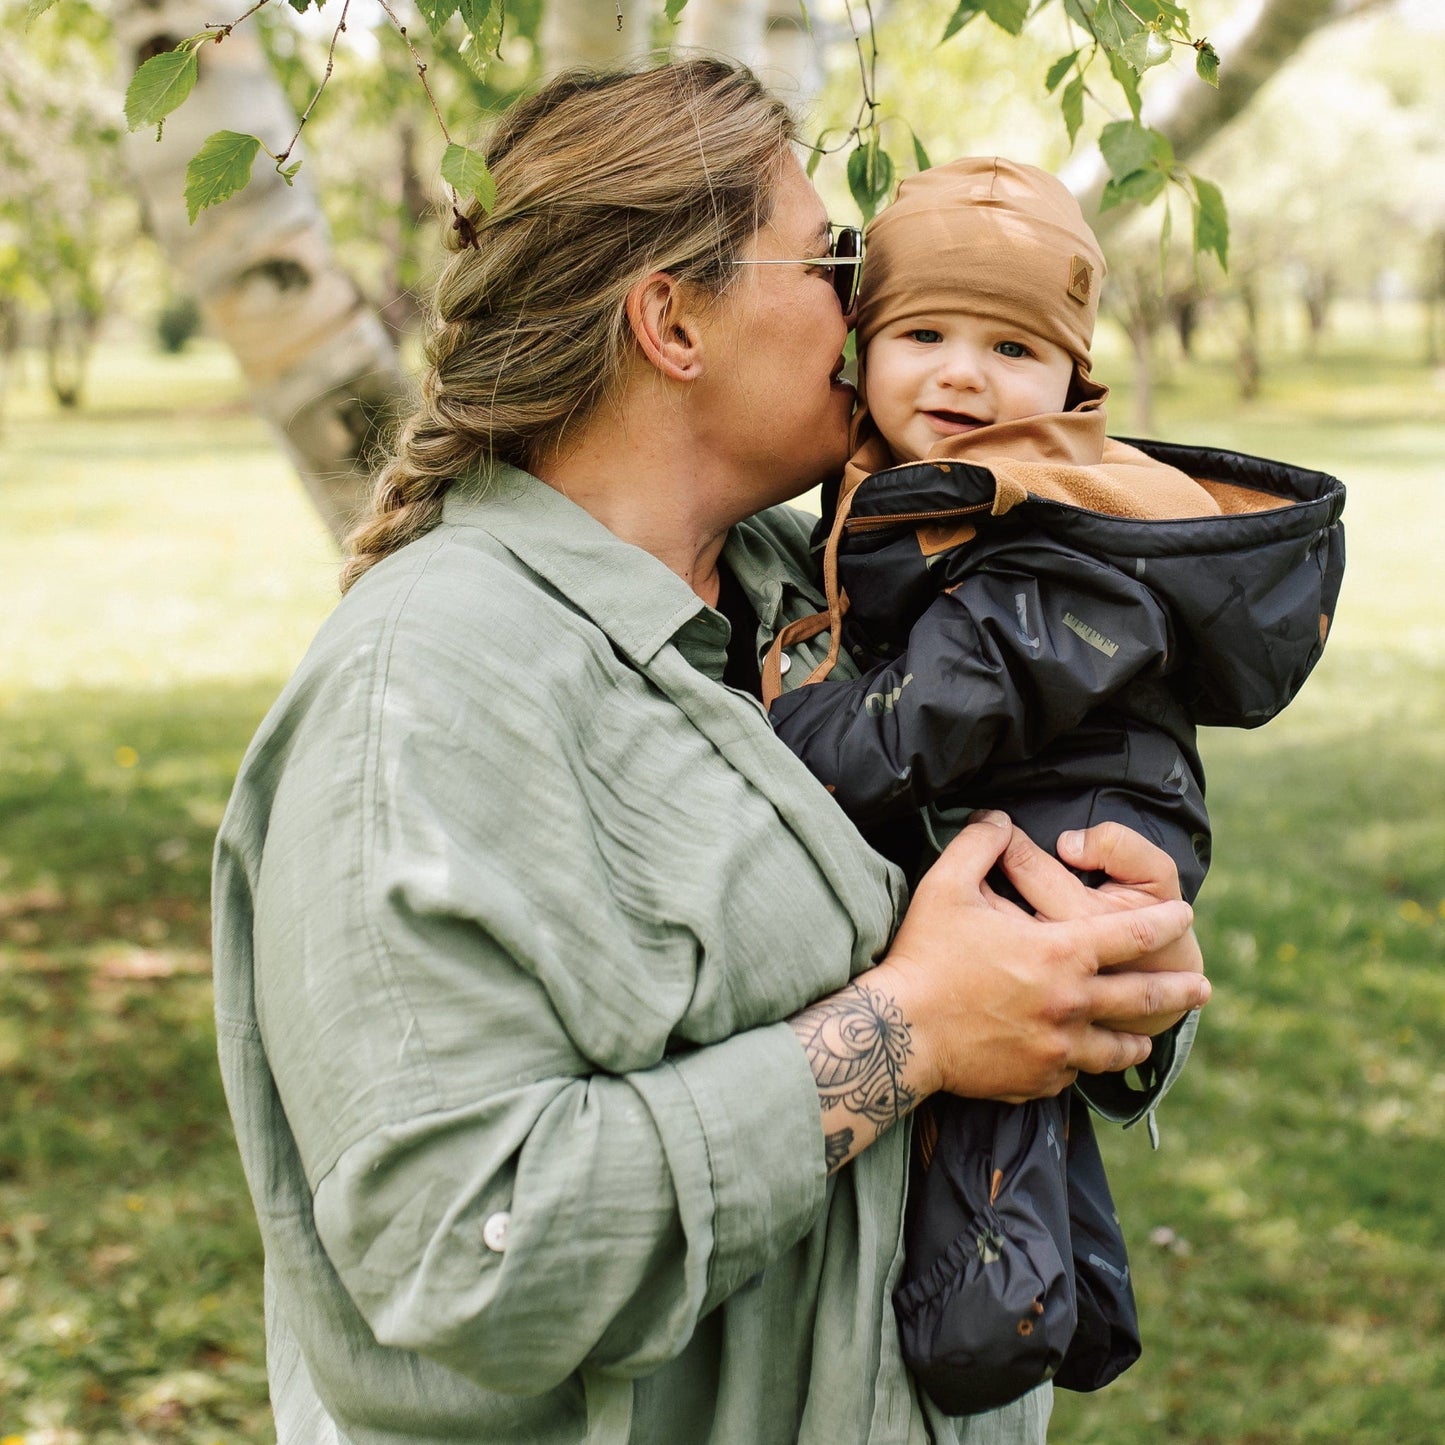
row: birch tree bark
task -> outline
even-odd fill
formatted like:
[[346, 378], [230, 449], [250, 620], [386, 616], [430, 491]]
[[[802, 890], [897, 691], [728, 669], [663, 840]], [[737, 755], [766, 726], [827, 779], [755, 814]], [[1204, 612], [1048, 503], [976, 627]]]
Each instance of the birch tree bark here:
[[[152, 231], [183, 287], [195, 297], [210, 330], [234, 352], [250, 387], [254, 407], [275, 431], [327, 527], [338, 538], [346, 533], [366, 494], [368, 451], [405, 396], [405, 380], [388, 330], [333, 255], [329, 231], [305, 166], [289, 188], [262, 154], [250, 185], [223, 205], [202, 211], [191, 226], [183, 197], [185, 166], [208, 134], [225, 128], [258, 135], [274, 152], [283, 149], [296, 127], [296, 116], [254, 36], [243, 26], [222, 44], [201, 47], [199, 81], [189, 100], [166, 121], [161, 141], [149, 130], [128, 137], [126, 155]], [[145, 59], [218, 18], [203, 0], [117, 0], [114, 18], [123, 80]]]
[[537, 34], [545, 71], [549, 75], [570, 67], [608, 68], [628, 63], [647, 53], [651, 47], [651, 17], [654, 6], [642, 0], [627, 0], [621, 6], [624, 21], [618, 26], [618, 5], [607, 0], [548, 0]]

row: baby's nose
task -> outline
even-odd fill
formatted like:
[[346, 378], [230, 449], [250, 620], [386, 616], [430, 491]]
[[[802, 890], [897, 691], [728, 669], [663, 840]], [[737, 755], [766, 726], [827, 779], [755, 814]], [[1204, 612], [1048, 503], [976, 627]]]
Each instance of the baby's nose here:
[[984, 371], [979, 355], [973, 347], [950, 347], [940, 359], [939, 377], [944, 384], [958, 388], [977, 389], [983, 385]]

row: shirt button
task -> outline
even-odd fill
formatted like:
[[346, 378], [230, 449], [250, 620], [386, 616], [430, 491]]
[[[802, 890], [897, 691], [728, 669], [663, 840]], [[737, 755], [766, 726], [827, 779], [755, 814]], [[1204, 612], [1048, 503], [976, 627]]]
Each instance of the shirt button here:
[[499, 1211], [488, 1217], [484, 1223], [482, 1232], [483, 1242], [489, 1250], [500, 1254], [505, 1251], [512, 1216], [506, 1211]]
[[785, 675], [790, 671], [791, 665], [791, 659], [788, 654], [782, 653], [780, 657], [780, 675]]

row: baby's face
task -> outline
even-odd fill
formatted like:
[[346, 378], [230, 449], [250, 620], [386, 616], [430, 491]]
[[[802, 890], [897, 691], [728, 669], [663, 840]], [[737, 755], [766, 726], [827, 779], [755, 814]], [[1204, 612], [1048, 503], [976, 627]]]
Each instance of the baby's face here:
[[1064, 410], [1074, 367], [1073, 358], [1057, 345], [1016, 326], [975, 315], [952, 313], [943, 315], [904, 318], [876, 333], [866, 349], [863, 372], [866, 402], [872, 418], [899, 463], [922, 459], [937, 441], [986, 425]]

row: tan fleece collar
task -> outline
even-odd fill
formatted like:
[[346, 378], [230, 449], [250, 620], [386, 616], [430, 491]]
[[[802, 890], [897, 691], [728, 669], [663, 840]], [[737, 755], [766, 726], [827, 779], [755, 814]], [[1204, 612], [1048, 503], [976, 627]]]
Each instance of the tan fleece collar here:
[[[1072, 410], [987, 426], [939, 441], [928, 453], [927, 461], [958, 460], [990, 469], [995, 479], [994, 515], [1002, 515], [1030, 496], [1063, 503], [1112, 516], [1157, 519], [1218, 515], [1222, 507], [1204, 487], [1181, 471], [1153, 459], [1137, 449], [1106, 437], [1105, 387], [1086, 379], [1081, 385], [1090, 395]], [[868, 474], [895, 465], [885, 443], [862, 407], [854, 423], [854, 453], [846, 465], [843, 492], [850, 493]]]

